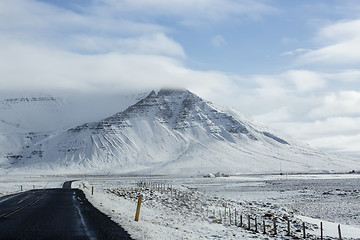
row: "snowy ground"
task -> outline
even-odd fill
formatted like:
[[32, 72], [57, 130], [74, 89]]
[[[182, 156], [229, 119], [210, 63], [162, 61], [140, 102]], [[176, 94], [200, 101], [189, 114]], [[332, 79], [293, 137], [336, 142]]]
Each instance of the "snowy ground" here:
[[[360, 239], [360, 207], [358, 203], [360, 198], [360, 174], [349, 175], [301, 175], [283, 176], [267, 175], [237, 176], [222, 178], [131, 177], [109, 176], [104, 177], [64, 176], [0, 176], [0, 196], [20, 191], [21, 184], [24, 189], [51, 187], [60, 187], [65, 180], [74, 179], [82, 179], [73, 183], [73, 187], [79, 187], [83, 189], [83, 182], [86, 187], [84, 191], [91, 202], [102, 211], [111, 216], [113, 220], [119, 223], [136, 239], [292, 239], [303, 236], [302, 227], [305, 221], [306, 234], [309, 239], [314, 239], [320, 235], [319, 222], [323, 222], [325, 239], [338, 239], [338, 224], [341, 224], [342, 235], [344, 239]], [[143, 195], [140, 217], [138, 222], [134, 221], [137, 199], [139, 194]], [[273, 235], [273, 220], [276, 216], [277, 230], [277, 235]], [[291, 237], [287, 236], [287, 220], [290, 220]], [[241, 227], [235, 226], [235, 208], [236, 210], [236, 224], [239, 225], [241, 214], [244, 222]], [[247, 231], [248, 225], [248, 215], [251, 215], [251, 229]], [[263, 220], [266, 226], [266, 234], [263, 234]], [[254, 232], [256, 216], [258, 232]], [[138, 186], [140, 182], [146, 182], [146, 186]], [[91, 195], [91, 187], [94, 187], [94, 195]], [[229, 215], [229, 209], [231, 213], [231, 225]]]
[[64, 181], [68, 180], [69, 178], [65, 176], [47, 176], [19, 175], [15, 175], [11, 176], [7, 175], [0, 176], [0, 198], [5, 195], [7, 195], [20, 192], [21, 190], [25, 191], [33, 189], [54, 188], [61, 188]]
[[[295, 236], [303, 237], [302, 225], [305, 221], [306, 236], [313, 239], [320, 234], [319, 223], [323, 221], [324, 231], [324, 236], [332, 236], [325, 239], [338, 239], [338, 224], [341, 223], [342, 237], [349, 239], [360, 239], [360, 223], [359, 219], [360, 207], [356, 203], [360, 198], [360, 175], [320, 175], [278, 176], [258, 175], [254, 176], [206, 179], [204, 178], [163, 178], [159, 177], [145, 178], [105, 178], [89, 179], [85, 182], [88, 187], [85, 191], [91, 202], [125, 227], [134, 238], [141, 239], [291, 239]], [[139, 222], [134, 221], [137, 198], [139, 194], [143, 194], [143, 200]], [[243, 227], [235, 227], [235, 208], [237, 212], [237, 224], [239, 225], [241, 213], [243, 219]], [[273, 235], [273, 217], [277, 218], [277, 236]], [[287, 219], [289, 219], [292, 238], [287, 236]], [[247, 230], [248, 222], [248, 215], [251, 215], [251, 231]], [[146, 187], [136, 186], [140, 181], [148, 183]], [[258, 225], [258, 233], [254, 233], [256, 216]], [[262, 234], [263, 230], [263, 220], [266, 226], [266, 234]], [[91, 196], [91, 186], [94, 186], [95, 194]], [[229, 208], [231, 212], [231, 226], [229, 218]], [[166, 190], [160, 190], [159, 185], [163, 187]], [[80, 184], [74, 182], [74, 187]], [[224, 216], [225, 208], [227, 212]]]

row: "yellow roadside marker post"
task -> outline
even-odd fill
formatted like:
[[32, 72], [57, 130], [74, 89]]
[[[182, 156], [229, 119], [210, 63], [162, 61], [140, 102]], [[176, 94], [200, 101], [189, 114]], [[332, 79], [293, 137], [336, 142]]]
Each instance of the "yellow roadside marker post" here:
[[135, 218], [135, 221], [138, 221], [139, 219], [140, 210], [142, 199], [143, 196], [141, 195], [139, 195], [137, 206]]

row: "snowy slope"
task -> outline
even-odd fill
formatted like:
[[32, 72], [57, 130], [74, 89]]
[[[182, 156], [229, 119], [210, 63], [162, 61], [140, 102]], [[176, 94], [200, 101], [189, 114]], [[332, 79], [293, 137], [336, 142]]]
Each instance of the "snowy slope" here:
[[97, 122], [87, 123], [60, 133], [50, 135], [21, 152], [21, 158], [15, 160], [12, 168], [50, 170], [70, 172], [77, 172], [81, 171], [103, 173], [172, 174], [203, 174], [209, 172], [245, 173], [288, 172], [341, 171], [347, 171], [360, 168], [356, 161], [339, 158], [321, 153], [303, 144], [297, 142], [237, 114], [233, 111], [218, 108], [187, 90], [161, 90], [158, 92], [152, 91], [149, 95], [123, 111]]
[[14, 93], [6, 93], [0, 92], [0, 168], [17, 161], [24, 150], [48, 137], [77, 125], [90, 121], [97, 121], [124, 109], [138, 101], [144, 94], [126, 92], [115, 95], [110, 94], [106, 95], [71, 93], [58, 93], [54, 95], [46, 94], [20, 92]]

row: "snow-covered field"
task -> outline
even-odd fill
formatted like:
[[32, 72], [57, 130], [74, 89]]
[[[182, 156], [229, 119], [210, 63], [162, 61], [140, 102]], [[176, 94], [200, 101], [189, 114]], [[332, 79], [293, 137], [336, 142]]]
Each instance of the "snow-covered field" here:
[[21, 191], [21, 189], [24, 191], [35, 189], [54, 188], [61, 188], [64, 182], [70, 178], [63, 176], [48, 176], [36, 175], [38, 176], [30, 175], [0, 175], [0, 198], [5, 195], [17, 193]]
[[[215, 178], [140, 177], [108, 176], [41, 176], [34, 177], [28, 176], [2, 176], [0, 184], [0, 195], [7, 194], [19, 191], [22, 184], [25, 191], [32, 188], [34, 184], [36, 188], [53, 187], [60, 187], [65, 180], [76, 179], [81, 179], [72, 183], [74, 187], [83, 189], [83, 182], [86, 187], [84, 191], [90, 201], [98, 208], [124, 227], [134, 239], [291, 239], [303, 236], [303, 221], [305, 224], [307, 237], [313, 239], [320, 234], [319, 223], [323, 221], [325, 239], [338, 239], [338, 224], [341, 224], [342, 238], [347, 239], [360, 239], [360, 207], [358, 203], [360, 199], [360, 174], [336, 174], [334, 175], [252, 175]], [[134, 221], [137, 199], [141, 193], [143, 197], [139, 222]], [[277, 230], [277, 235], [273, 235], [273, 220], [276, 216]], [[290, 220], [291, 237], [287, 236], [287, 220]], [[243, 219], [242, 227], [235, 226], [235, 208], [236, 210], [236, 225], [240, 224], [240, 214]], [[251, 229], [247, 231], [248, 223], [248, 215], [251, 215]], [[263, 234], [263, 220], [266, 226], [266, 234]], [[257, 221], [257, 232], [255, 232], [255, 216]], [[90, 194], [94, 186], [94, 195]], [[230, 225], [229, 210], [231, 217]]]
[[[333, 237], [328, 239], [338, 239], [338, 224], [341, 224], [342, 237], [350, 239], [360, 239], [360, 207], [357, 203], [360, 198], [360, 175], [301, 175], [295, 176], [254, 175], [252, 176], [237, 176], [225, 178], [192, 178], [146, 177], [92, 178], [85, 181], [86, 187], [85, 192], [92, 203], [119, 223], [136, 239], [286, 239], [293, 239], [293, 236], [303, 237], [302, 226], [305, 221], [306, 233], [307, 237], [320, 236], [319, 224], [323, 221], [324, 231], [324, 236]], [[141, 193], [143, 197], [139, 222], [134, 221], [137, 199]], [[273, 235], [273, 216], [277, 218], [277, 236]], [[236, 225], [239, 225], [241, 214], [243, 219], [243, 227], [235, 227], [235, 208], [237, 213]], [[287, 219], [289, 218], [292, 238], [287, 236]], [[252, 215], [251, 224], [251, 230], [247, 231], [248, 221], [248, 215]], [[258, 224], [258, 233], [254, 233], [255, 227], [255, 216]], [[146, 182], [148, 186], [138, 186], [138, 182]], [[266, 226], [266, 234], [263, 234], [263, 220]], [[81, 182], [75, 182], [73, 186], [78, 187]], [[229, 208], [231, 212], [231, 226], [229, 218]], [[92, 185], [95, 192], [91, 195]], [[225, 208], [227, 212], [225, 217]]]

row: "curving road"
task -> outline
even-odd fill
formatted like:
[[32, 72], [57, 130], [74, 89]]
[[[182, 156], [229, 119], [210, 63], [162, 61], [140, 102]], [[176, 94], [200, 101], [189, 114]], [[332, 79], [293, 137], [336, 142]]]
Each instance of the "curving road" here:
[[77, 189], [71, 189], [71, 182], [65, 182], [63, 188], [53, 189], [33, 190], [16, 194], [0, 199], [0, 239], [102, 239], [132, 239], [124, 229], [115, 223], [108, 217], [95, 208], [87, 201], [83, 192]]

